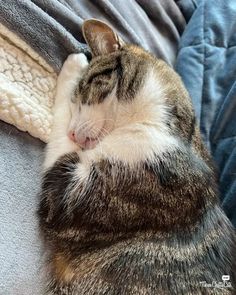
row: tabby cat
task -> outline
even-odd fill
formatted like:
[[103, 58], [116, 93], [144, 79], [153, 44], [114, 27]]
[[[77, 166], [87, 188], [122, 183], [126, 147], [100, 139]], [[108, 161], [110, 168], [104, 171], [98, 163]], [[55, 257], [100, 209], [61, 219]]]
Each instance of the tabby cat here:
[[190, 98], [179, 77], [167, 64], [137, 46], [125, 44], [108, 25], [96, 20], [87, 20], [83, 26], [84, 37], [93, 55], [90, 64], [84, 54], [71, 54], [65, 62], [58, 79], [56, 98], [54, 109], [54, 123], [50, 140], [47, 146], [39, 210], [40, 226], [48, 253], [48, 270], [49, 276], [46, 294], [70, 295], [94, 295], [98, 294], [117, 295], [139, 295], [236, 294], [236, 243], [235, 232], [226, 216], [219, 207], [217, 188], [213, 167], [209, 155], [202, 142]]

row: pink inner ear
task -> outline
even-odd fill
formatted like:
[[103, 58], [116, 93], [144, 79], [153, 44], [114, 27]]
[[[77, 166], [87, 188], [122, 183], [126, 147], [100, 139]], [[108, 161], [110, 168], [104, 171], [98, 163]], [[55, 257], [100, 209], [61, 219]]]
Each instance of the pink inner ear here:
[[84, 22], [83, 27], [83, 34], [86, 41], [91, 50], [93, 55], [96, 56], [105, 54], [113, 52], [119, 49], [119, 39], [110, 27], [106, 24], [100, 21], [96, 20], [88, 20]]

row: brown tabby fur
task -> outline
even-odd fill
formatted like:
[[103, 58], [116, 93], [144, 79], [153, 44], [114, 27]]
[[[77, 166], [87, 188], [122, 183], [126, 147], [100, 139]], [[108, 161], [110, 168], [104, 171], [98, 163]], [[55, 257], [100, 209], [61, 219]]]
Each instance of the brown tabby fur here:
[[[79, 153], [70, 153], [62, 157], [45, 173], [42, 186], [41, 201], [39, 212], [40, 224], [49, 252], [49, 264], [50, 278], [47, 294], [70, 295], [74, 294], [83, 295], [101, 294], [116, 295], [142, 295], [235, 294], [236, 285], [235, 278], [236, 245], [235, 234], [228, 220], [219, 207], [215, 177], [211, 164], [210, 157], [201, 140], [199, 129], [195, 121], [194, 112], [187, 92], [177, 74], [163, 62], [140, 48], [126, 45], [119, 50], [103, 56], [94, 57], [87, 71], [78, 85], [74, 97], [82, 96], [82, 104], [92, 104], [101, 103], [118, 82], [117, 93], [117, 100], [131, 102], [144, 83], [149, 67], [153, 67], [157, 78], [166, 93], [166, 104], [170, 111], [168, 125], [172, 133], [179, 141], [179, 145], [175, 152], [168, 152], [161, 156], [156, 154], [155, 162], [148, 161], [140, 163], [133, 169], [120, 162], [111, 162], [105, 158], [91, 166], [89, 179], [78, 187], [72, 176], [80, 160]], [[230, 275], [231, 288], [204, 288], [200, 282], [220, 282], [222, 275]]]

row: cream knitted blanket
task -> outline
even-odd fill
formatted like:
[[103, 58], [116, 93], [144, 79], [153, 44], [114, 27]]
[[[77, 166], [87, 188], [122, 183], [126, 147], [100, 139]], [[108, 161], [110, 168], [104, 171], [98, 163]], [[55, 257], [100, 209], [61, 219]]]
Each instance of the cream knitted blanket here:
[[47, 142], [51, 130], [52, 116], [51, 110], [53, 104], [56, 81], [56, 74], [52, 68], [34, 51], [22, 40], [0, 23], [0, 119], [6, 122], [14, 125], [20, 130], [29, 132], [33, 136], [38, 138], [45, 142]]

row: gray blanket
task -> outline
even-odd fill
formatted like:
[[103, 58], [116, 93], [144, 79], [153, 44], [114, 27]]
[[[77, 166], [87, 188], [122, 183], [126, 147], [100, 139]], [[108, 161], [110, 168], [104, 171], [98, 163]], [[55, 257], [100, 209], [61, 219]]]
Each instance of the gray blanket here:
[[43, 143], [25, 133], [20, 132], [14, 127], [0, 121], [0, 167], [1, 171], [0, 184], [0, 295], [38, 295], [42, 294], [40, 281], [42, 276], [42, 264], [41, 245], [37, 227], [35, 212], [37, 207], [37, 194], [40, 183], [40, 167], [42, 160], [42, 155]]
[[11, 1], [0, 0], [0, 21], [22, 38], [36, 51], [58, 72], [63, 62], [70, 53], [75, 52], [83, 52], [88, 54], [87, 47], [82, 42], [84, 41], [81, 33], [81, 26], [84, 19], [95, 18], [108, 22], [112, 27], [118, 31], [124, 40], [131, 43], [138, 44], [164, 59], [170, 64], [174, 64], [179, 39], [185, 27], [185, 20], [179, 8], [173, 0], [150, 1], [142, 0], [127, 0], [123, 1], [119, 0], [106, 1], [98, 0], [44, 0], [9, 0]]
[[[32, 0], [0, 0], [0, 22], [17, 34], [38, 52], [57, 72], [68, 54], [82, 51], [88, 53], [87, 48], [82, 43], [81, 26], [83, 19], [92, 17], [107, 21], [117, 30], [126, 42], [139, 44], [165, 60], [170, 64], [174, 64], [179, 39], [185, 26], [185, 20], [174, 0], [151, 1], [143, 0], [115, 0], [111, 1], [95, 0]], [[39, 189], [40, 173], [40, 167], [42, 159], [43, 144], [27, 135], [0, 121], [0, 224], [0, 295], [42, 295], [42, 286], [41, 275], [44, 270], [42, 260], [40, 240], [38, 236], [37, 221], [35, 214], [38, 202], [37, 193]]]

